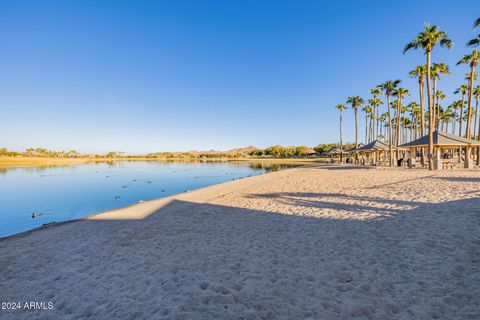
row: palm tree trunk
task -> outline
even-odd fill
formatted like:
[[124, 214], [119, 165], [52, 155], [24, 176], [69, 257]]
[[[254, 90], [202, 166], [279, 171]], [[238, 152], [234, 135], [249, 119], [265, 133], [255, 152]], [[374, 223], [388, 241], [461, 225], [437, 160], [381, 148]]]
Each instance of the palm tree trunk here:
[[[423, 79], [419, 78], [419, 90], [421, 115], [421, 121], [420, 125], [421, 135], [419, 136], [423, 136], [425, 133], [425, 126], [424, 128], [425, 123], [425, 119], [424, 100], [424, 84]], [[423, 148], [421, 148], [421, 162], [422, 166], [424, 165], [425, 161], [424, 157]]]
[[431, 72], [431, 51], [427, 51], [427, 93], [428, 97], [429, 117], [429, 147], [428, 145], [429, 153], [428, 155], [429, 159], [429, 170], [434, 170], [433, 155], [434, 148], [433, 145], [433, 118], [431, 92], [430, 88]]
[[[465, 95], [466, 94], [462, 93], [461, 107], [460, 111], [460, 115], [459, 132], [459, 136], [462, 137], [463, 119], [464, 101]], [[461, 163], [462, 159], [462, 148], [458, 148], [459, 156], [458, 162]]]
[[471, 70], [469, 82], [468, 104], [467, 121], [466, 133], [466, 137], [469, 138], [471, 137], [471, 129], [472, 109], [472, 102], [473, 90], [473, 86], [474, 72], [475, 66], [472, 62], [471, 66]]
[[[477, 166], [480, 166], [480, 147], [478, 147], [477, 150], [477, 163], [476, 161]], [[480, 124], [479, 122], [477, 136], [477, 140], [480, 140]], [[478, 104], [479, 96], [477, 94], [476, 98], [476, 102], [477, 106], [478, 109]]]
[[340, 132], [340, 163], [343, 163], [343, 150], [342, 133], [342, 112], [340, 109], [340, 124], [339, 128]]
[[[400, 123], [401, 117], [401, 110], [402, 106], [401, 103], [401, 99], [402, 98], [398, 97], [397, 104], [397, 116], [396, 123], [397, 121], [396, 132], [396, 145], [398, 148], [398, 146], [400, 143], [400, 137], [401, 127]], [[398, 160], [400, 157], [400, 150], [397, 148], [397, 152], [395, 153], [397, 154], [396, 159]]]
[[476, 97], [476, 104], [474, 118], [474, 138], [476, 141], [478, 137], [477, 132], [477, 125], [478, 109], [478, 97]]
[[386, 142], [387, 140], [387, 129], [386, 122], [384, 122], [383, 125], [383, 130], [384, 132], [383, 137], [383, 141]]
[[462, 137], [463, 118], [464, 102], [465, 95], [462, 92], [462, 99], [461, 106], [460, 117], [459, 132], [459, 136]]
[[437, 125], [436, 126], [437, 130], [438, 130], [440, 119], [440, 111], [439, 98], [440, 97], [436, 96], [436, 110], [435, 108], [436, 112], [436, 116], [437, 122], [436, 121]]
[[456, 134], [456, 120], [457, 114], [456, 110], [454, 110], [454, 114], [452, 122], [452, 128], [453, 134]]
[[376, 132], [375, 139], [378, 139], [379, 131], [379, 129], [382, 128], [378, 125], [380, 125], [379, 118], [379, 111], [380, 105], [376, 107]]
[[388, 115], [389, 131], [389, 146], [390, 162], [390, 166], [393, 167], [393, 157], [392, 138], [392, 132], [391, 128], [392, 124], [391, 119], [391, 113], [390, 98], [390, 94], [387, 94]]
[[[369, 137], [368, 141], [369, 143], [373, 141], [374, 134], [374, 130], [375, 126], [374, 127], [375, 117], [374, 119], [375, 113], [373, 109], [370, 115], [369, 130]], [[375, 105], [374, 108], [375, 110]]]
[[356, 105], [354, 109], [355, 111], [355, 126], [356, 130], [355, 139], [355, 148], [358, 148], [358, 111]]
[[369, 143], [367, 142], [368, 136], [368, 114], [366, 111], [365, 116], [365, 144]]
[[436, 110], [436, 77], [434, 77], [433, 80], [432, 98], [433, 119], [433, 127], [435, 128], [437, 127]]

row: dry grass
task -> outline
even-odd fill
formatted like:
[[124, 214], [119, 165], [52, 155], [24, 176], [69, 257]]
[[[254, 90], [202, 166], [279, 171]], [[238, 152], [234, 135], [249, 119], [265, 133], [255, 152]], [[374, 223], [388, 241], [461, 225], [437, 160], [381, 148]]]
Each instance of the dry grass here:
[[291, 164], [300, 163], [324, 163], [327, 159], [319, 158], [242, 158], [228, 159], [222, 158], [200, 159], [194, 159], [172, 158], [167, 159], [157, 158], [141, 158], [143, 157], [133, 158], [122, 157], [116, 158], [58, 158], [36, 157], [0, 157], [0, 168], [38, 167], [41, 166], [63, 166], [93, 163], [119, 161], [206, 161], [210, 162], [223, 161], [240, 161], [280, 163], [287, 163]]

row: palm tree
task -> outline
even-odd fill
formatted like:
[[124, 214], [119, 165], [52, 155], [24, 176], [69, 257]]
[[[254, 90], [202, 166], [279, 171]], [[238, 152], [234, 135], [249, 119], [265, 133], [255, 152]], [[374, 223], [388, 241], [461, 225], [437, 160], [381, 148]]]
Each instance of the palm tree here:
[[[397, 147], [400, 143], [400, 124], [401, 114], [403, 110], [403, 106], [402, 104], [403, 98], [409, 94], [408, 90], [403, 88], [399, 88], [395, 91], [394, 95], [398, 98], [397, 105], [397, 114], [396, 135], [396, 145]], [[397, 151], [397, 157], [399, 153], [399, 152], [398, 148]]]
[[379, 108], [382, 103], [383, 105], [383, 103], [377, 96], [381, 94], [381, 92], [378, 88], [378, 93], [374, 93], [374, 98], [368, 100], [368, 102], [372, 109], [370, 126], [372, 141], [376, 139], [378, 135], [379, 131]]
[[[477, 123], [478, 112], [479, 101], [480, 95], [480, 85], [477, 85], [474, 90], [473, 93], [475, 97], [476, 102], [474, 120], [474, 135], [475, 135], [474, 139], [480, 140], [480, 124]], [[477, 131], [477, 124], [479, 125], [479, 130], [477, 134]]]
[[390, 162], [390, 166], [393, 166], [393, 150], [392, 145], [391, 114], [391, 109], [390, 98], [396, 88], [401, 81], [399, 80], [389, 80], [384, 83], [379, 86], [379, 87], [387, 97], [388, 115], [388, 124], [387, 124], [389, 128], [389, 146]]
[[[367, 105], [361, 110], [365, 112], [365, 143], [366, 145], [369, 141], [368, 137], [369, 135], [369, 133], [368, 118], [371, 117], [372, 111], [372, 107], [369, 105]], [[371, 125], [371, 120], [370, 123]]]
[[[440, 101], [443, 100], [441, 101], [445, 100], [446, 96], [443, 92], [444, 91], [437, 90], [435, 95], [436, 97], [435, 109], [436, 111], [436, 119], [439, 119], [440, 117]], [[436, 129], [438, 129], [439, 125], [439, 121], [437, 122], [436, 123]]]
[[355, 127], [356, 131], [355, 140], [355, 148], [359, 147], [358, 146], [358, 108], [362, 105], [364, 104], [364, 100], [361, 97], [357, 96], [352, 96], [348, 98], [347, 103], [347, 104], [351, 104], [351, 105], [355, 112]]
[[[376, 119], [376, 126], [374, 125], [375, 132], [374, 133], [374, 139], [377, 139], [379, 130], [379, 107], [383, 102], [377, 97], [381, 95], [381, 91], [379, 87], [378, 86], [370, 90], [370, 93], [373, 95], [373, 99], [372, 99], [368, 101], [372, 104], [373, 109], [373, 113]], [[370, 102], [370, 101], [372, 101], [374, 102]]]
[[461, 100], [455, 100], [452, 104], [453, 117], [452, 122], [453, 122], [453, 126], [452, 130], [453, 134], [456, 134], [456, 127], [455, 125], [457, 121], [458, 114], [457, 112], [460, 108], [462, 103]]
[[413, 133], [412, 137], [414, 137], [415, 139], [419, 136], [417, 135], [419, 128], [418, 129], [419, 119], [421, 115], [421, 111], [418, 104], [414, 101], [412, 101], [407, 106], [410, 111], [411, 119], [411, 121], [413, 125]]
[[468, 41], [467, 44], [468, 47], [476, 47], [480, 45], [480, 34], [479, 34], [475, 37], [477, 38], [474, 38]]
[[436, 125], [438, 116], [438, 112], [437, 103], [438, 105], [437, 96], [437, 80], [440, 80], [440, 75], [442, 74], [451, 75], [448, 65], [444, 63], [433, 63], [431, 70], [431, 75], [433, 82], [433, 90], [432, 88], [433, 99], [434, 125], [437, 129], [439, 125]]
[[459, 120], [459, 136], [462, 136], [463, 118], [463, 113], [465, 102], [465, 96], [467, 93], [468, 92], [468, 88], [466, 84], [462, 84], [461, 86], [454, 91], [454, 95], [455, 94], [461, 93], [462, 97], [460, 107], [461, 108]]
[[[478, 109], [480, 94], [480, 86], [477, 85], [476, 89], [475, 87], [475, 93], [474, 91], [476, 102], [476, 118], [478, 113]], [[477, 149], [477, 166], [479, 166], [480, 164], [480, 147], [478, 148]], [[480, 140], [480, 123], [478, 123], [478, 130], [479, 131], [475, 130], [477, 133], [477, 137], [476, 135], [477, 140]], [[475, 125], [477, 125], [477, 121], [475, 119]]]
[[340, 117], [339, 127], [340, 129], [340, 163], [344, 162], [343, 161], [343, 151], [342, 132], [342, 111], [348, 108], [344, 104], [340, 104], [335, 107], [338, 111], [339, 109]]
[[470, 54], [466, 55], [459, 61], [458, 61], [457, 65], [462, 64], [470, 64], [471, 71], [470, 72], [468, 88], [469, 95], [468, 96], [467, 126], [466, 129], [466, 137], [469, 138], [471, 137], [471, 127], [472, 107], [473, 85], [475, 73], [475, 67], [477, 64], [480, 57], [480, 52], [474, 49]]
[[414, 69], [409, 72], [409, 76], [418, 78], [419, 90], [421, 118], [421, 124], [420, 122], [421, 128], [421, 135], [425, 134], [424, 122], [425, 123], [424, 102], [424, 80], [426, 73], [426, 66], [424, 65], [419, 65]]
[[444, 47], [451, 48], [453, 44], [451, 40], [448, 37], [446, 32], [439, 29], [439, 27], [435, 25], [431, 26], [429, 24], [425, 24], [425, 30], [419, 33], [417, 37], [405, 46], [403, 52], [405, 53], [411, 49], [423, 49], [427, 57], [426, 68], [427, 66], [427, 89], [429, 113], [429, 170], [434, 170], [433, 161], [433, 127], [432, 122], [433, 118], [431, 93], [430, 89], [431, 71], [431, 54], [436, 44]]

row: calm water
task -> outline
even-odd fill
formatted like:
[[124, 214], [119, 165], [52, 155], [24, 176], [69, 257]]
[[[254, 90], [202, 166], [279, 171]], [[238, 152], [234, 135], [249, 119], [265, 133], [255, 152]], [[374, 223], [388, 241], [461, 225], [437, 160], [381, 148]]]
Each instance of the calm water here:
[[[140, 162], [139, 161], [90, 164], [74, 166], [39, 168], [17, 168], [0, 171], [0, 237], [9, 235], [37, 227], [43, 224], [80, 218], [88, 215], [137, 203], [142, 200], [151, 200], [214, 184], [295, 166], [286, 164], [248, 163], [168, 163], [148, 161]], [[42, 214], [32, 218], [32, 213]]]

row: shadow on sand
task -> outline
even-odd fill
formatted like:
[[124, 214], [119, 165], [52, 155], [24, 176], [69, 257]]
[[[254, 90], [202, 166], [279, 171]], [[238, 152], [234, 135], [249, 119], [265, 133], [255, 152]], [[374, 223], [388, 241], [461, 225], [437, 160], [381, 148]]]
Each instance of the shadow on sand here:
[[[480, 315], [478, 295], [480, 288], [480, 230], [479, 198], [435, 204], [320, 193], [286, 193], [264, 195], [293, 205], [358, 212], [376, 210], [380, 217], [368, 220], [315, 218], [174, 200], [143, 220], [83, 220], [2, 240], [0, 246], [1, 289], [0, 301], [54, 301], [56, 308], [51, 310], [4, 312], [5, 319], [30, 319], [48, 317], [71, 318], [93, 317], [97, 319], [127, 318], [186, 319], [407, 319], [478, 319]], [[372, 205], [331, 203], [325, 197], [339, 197], [361, 202], [406, 206], [411, 209], [379, 209]]]
[[446, 181], [457, 182], [469, 182], [480, 183], [480, 178], [472, 177], [435, 177], [435, 179], [446, 180]]

